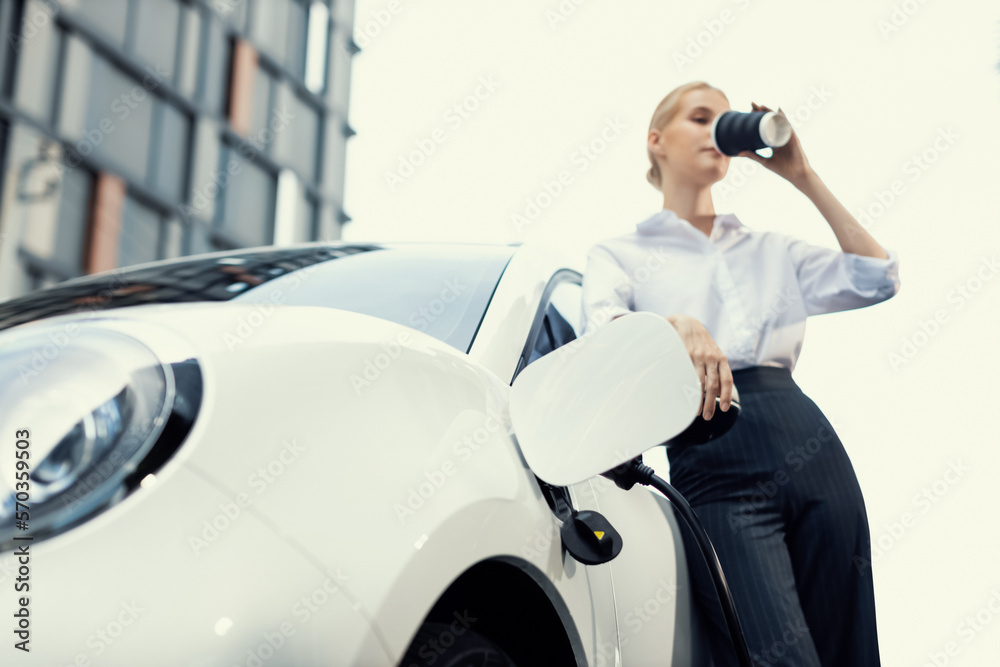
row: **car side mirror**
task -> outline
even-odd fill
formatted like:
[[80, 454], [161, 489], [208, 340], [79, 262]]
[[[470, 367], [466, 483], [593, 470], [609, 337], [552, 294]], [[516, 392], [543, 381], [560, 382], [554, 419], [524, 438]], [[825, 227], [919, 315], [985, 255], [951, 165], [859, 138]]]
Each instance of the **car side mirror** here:
[[534, 361], [515, 378], [509, 400], [509, 410], [514, 432], [527, 464], [540, 479], [557, 486], [573, 485], [613, 468], [685, 432], [691, 433], [690, 427], [699, 416], [702, 394], [701, 385], [693, 364], [676, 329], [663, 317], [649, 312], [635, 312], [616, 319]]

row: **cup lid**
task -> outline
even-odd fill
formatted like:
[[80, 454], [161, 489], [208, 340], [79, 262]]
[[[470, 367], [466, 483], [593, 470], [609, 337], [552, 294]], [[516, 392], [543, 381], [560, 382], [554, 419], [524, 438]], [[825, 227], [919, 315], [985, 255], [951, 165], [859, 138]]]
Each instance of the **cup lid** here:
[[786, 144], [790, 139], [792, 131], [790, 123], [784, 115], [774, 111], [765, 114], [760, 123], [759, 128], [759, 133], [762, 141], [769, 146], [774, 147], [780, 147]]

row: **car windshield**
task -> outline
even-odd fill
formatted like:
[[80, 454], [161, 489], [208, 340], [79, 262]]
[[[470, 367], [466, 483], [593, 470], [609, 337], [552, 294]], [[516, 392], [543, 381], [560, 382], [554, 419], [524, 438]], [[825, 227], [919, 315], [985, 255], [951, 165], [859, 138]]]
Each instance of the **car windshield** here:
[[515, 248], [507, 245], [413, 244], [345, 245], [311, 244], [307, 247], [238, 250], [140, 266], [77, 278], [0, 304], [0, 330], [54, 315], [91, 310], [102, 310], [153, 303], [223, 301], [331, 307], [374, 316], [422, 331], [467, 353], [500, 277]]

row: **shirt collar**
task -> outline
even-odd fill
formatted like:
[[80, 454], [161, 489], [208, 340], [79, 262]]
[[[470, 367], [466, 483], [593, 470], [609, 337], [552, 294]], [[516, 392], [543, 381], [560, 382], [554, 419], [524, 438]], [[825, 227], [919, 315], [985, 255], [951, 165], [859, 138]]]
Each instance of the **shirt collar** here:
[[[695, 229], [691, 223], [678, 217], [672, 209], [663, 209], [652, 216], [636, 225], [636, 230], [638, 234], [650, 235], [667, 233], [673, 228], [684, 227]], [[724, 228], [738, 229], [744, 226], [734, 213], [730, 213], [717, 215], [713, 223], [713, 232], [717, 225]]]

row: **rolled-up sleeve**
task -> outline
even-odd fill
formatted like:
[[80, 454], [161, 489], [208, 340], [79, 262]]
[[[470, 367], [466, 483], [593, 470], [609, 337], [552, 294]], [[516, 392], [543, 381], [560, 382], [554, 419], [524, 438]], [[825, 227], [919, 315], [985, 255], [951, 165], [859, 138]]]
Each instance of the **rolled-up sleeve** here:
[[607, 249], [599, 245], [595, 245], [588, 250], [586, 267], [582, 282], [581, 331], [585, 334], [599, 326], [610, 321], [614, 316], [631, 312], [634, 306], [632, 284], [627, 273]]
[[889, 299], [899, 291], [900, 283], [898, 272], [899, 259], [896, 250], [886, 248], [888, 259], [864, 256], [811, 244], [786, 235], [787, 251], [794, 268], [807, 315], [813, 315], [837, 312], [869, 306]]

